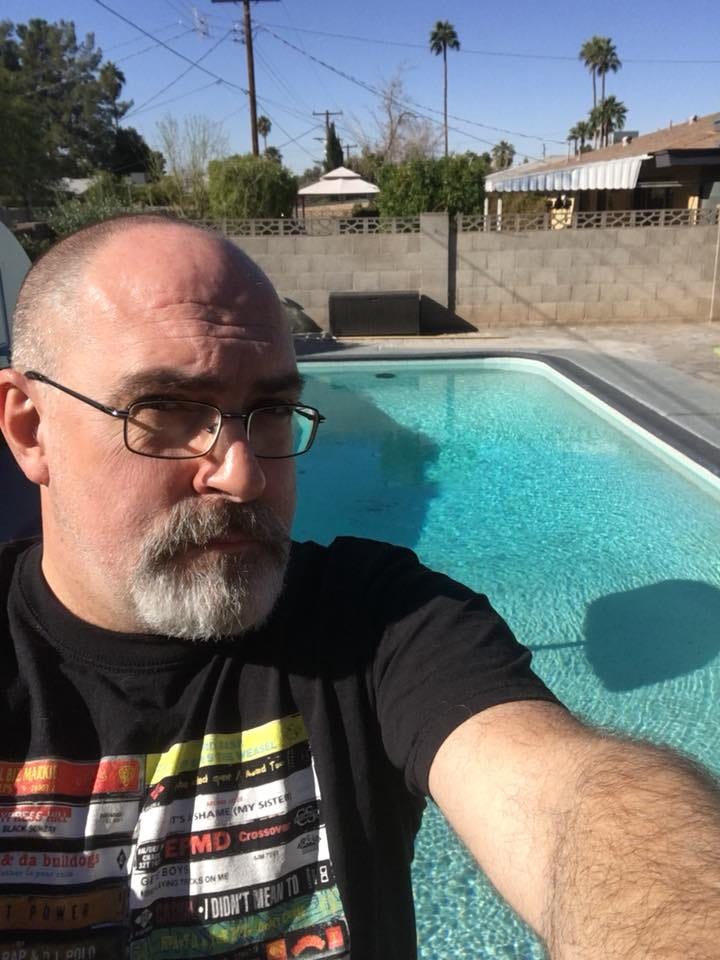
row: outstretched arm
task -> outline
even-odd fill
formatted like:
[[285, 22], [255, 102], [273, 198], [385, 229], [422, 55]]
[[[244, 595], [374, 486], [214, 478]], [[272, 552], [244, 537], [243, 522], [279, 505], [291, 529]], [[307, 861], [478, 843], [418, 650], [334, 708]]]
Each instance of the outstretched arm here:
[[430, 772], [430, 793], [506, 901], [543, 937], [553, 960], [713, 960], [720, 956], [720, 791], [707, 773], [670, 751], [608, 737], [585, 727], [560, 708], [546, 703], [522, 702], [493, 707], [469, 719], [449, 736], [438, 752]]

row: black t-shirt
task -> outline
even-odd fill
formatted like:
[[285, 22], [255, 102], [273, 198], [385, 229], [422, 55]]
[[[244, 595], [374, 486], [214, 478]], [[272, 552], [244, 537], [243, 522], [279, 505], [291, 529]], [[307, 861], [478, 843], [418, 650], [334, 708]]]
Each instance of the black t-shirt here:
[[233, 642], [195, 643], [165, 637], [116, 634], [80, 621], [58, 602], [43, 580], [40, 543], [0, 547], [0, 593], [8, 602], [0, 611], [0, 730], [0, 956], [72, 957], [170, 960], [204, 957], [273, 960], [295, 957], [412, 958], [416, 952], [409, 869], [433, 757], [446, 736], [471, 714], [504, 701], [554, 698], [530, 669], [530, 657], [482, 596], [422, 566], [408, 549], [343, 537], [327, 548], [312, 543], [294, 544], [283, 595], [266, 626]]

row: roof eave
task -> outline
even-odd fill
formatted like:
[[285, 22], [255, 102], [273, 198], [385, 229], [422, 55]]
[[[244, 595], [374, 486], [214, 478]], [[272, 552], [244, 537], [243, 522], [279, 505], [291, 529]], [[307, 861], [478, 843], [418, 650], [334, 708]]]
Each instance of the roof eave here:
[[702, 148], [668, 149], [655, 152], [655, 163], [657, 168], [664, 168], [677, 166], [720, 165], [720, 147], [716, 148]]

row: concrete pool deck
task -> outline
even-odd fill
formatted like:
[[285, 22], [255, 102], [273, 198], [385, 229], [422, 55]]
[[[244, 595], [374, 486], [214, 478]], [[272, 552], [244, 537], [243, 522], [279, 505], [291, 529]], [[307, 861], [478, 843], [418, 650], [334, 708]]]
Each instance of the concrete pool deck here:
[[458, 357], [472, 355], [522, 354], [556, 358], [582, 370], [599, 385], [607, 387], [607, 399], [623, 409], [622, 396], [629, 398], [628, 414], [643, 422], [643, 411], [647, 412], [646, 426], [653, 430], [653, 420], [666, 422], [667, 430], [655, 430], [720, 476], [720, 323], [658, 323], [550, 327], [496, 328], [487, 331], [448, 335], [405, 338], [328, 339], [296, 337], [297, 358], [319, 360], [405, 358], [428, 356]]

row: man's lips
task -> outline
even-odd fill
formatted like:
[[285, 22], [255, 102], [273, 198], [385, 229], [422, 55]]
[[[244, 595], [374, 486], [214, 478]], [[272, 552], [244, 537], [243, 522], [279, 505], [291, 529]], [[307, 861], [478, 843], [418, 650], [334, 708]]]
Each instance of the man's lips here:
[[260, 548], [267, 546], [264, 541], [256, 537], [240, 534], [228, 534], [212, 538], [201, 544], [187, 544], [184, 550], [185, 554], [197, 555], [209, 551], [238, 552]]
[[203, 546], [198, 549], [205, 549], [236, 550], [260, 546], [265, 546], [263, 542], [257, 538], [247, 536], [238, 534], [230, 534], [211, 539]]

